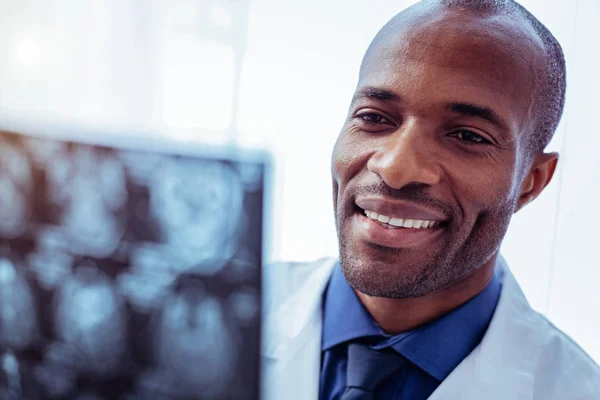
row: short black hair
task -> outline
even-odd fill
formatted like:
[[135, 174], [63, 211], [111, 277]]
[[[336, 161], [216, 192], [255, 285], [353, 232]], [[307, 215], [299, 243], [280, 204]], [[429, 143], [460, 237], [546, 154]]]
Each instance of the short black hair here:
[[438, 0], [448, 7], [458, 7], [475, 11], [514, 15], [515, 13], [529, 22], [543, 43], [546, 61], [545, 69], [538, 92], [536, 111], [537, 116], [532, 134], [528, 145], [528, 151], [532, 153], [542, 152], [551, 140], [561, 119], [564, 108], [566, 88], [566, 66], [564, 54], [561, 46], [558, 41], [545, 25], [539, 21], [536, 17], [520, 4], [513, 0]]

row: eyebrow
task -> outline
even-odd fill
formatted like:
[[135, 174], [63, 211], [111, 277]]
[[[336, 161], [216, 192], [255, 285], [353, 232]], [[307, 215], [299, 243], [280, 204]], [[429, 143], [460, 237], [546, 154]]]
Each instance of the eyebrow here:
[[354, 103], [357, 101], [365, 99], [371, 99], [383, 101], [400, 101], [400, 96], [393, 92], [388, 90], [374, 87], [363, 87], [356, 92], [351, 102]]
[[485, 120], [501, 130], [508, 131], [508, 124], [498, 114], [488, 107], [471, 104], [463, 103], [451, 103], [447, 105], [447, 109], [452, 112], [465, 116], [470, 117], [474, 117], [479, 118]]

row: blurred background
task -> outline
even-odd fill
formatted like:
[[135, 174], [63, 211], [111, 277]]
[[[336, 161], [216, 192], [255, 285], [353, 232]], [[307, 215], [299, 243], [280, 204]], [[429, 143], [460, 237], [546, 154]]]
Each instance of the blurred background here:
[[[273, 155], [275, 170], [269, 206], [267, 260], [309, 260], [338, 253], [332, 208], [329, 163], [331, 149], [342, 125], [356, 81], [360, 60], [374, 34], [390, 17], [416, 1], [388, 0], [307, 0], [289, 3], [278, 0], [44, 0], [0, 0], [0, 119], [73, 124], [115, 135], [130, 131], [132, 138], [161, 137], [181, 143], [242, 146], [269, 150]], [[597, 123], [600, 86], [600, 0], [522, 0], [523, 4], [548, 26], [563, 45], [568, 65], [567, 109], [550, 149], [562, 153], [558, 174], [543, 195], [515, 217], [502, 250], [532, 305], [580, 343], [596, 361], [600, 361], [600, 289], [600, 262], [597, 255], [600, 194], [600, 161], [595, 152], [600, 146], [600, 129]]]

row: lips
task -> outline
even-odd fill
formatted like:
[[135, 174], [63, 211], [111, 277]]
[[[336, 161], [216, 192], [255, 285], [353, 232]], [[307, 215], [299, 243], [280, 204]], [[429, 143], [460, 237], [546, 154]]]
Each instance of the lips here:
[[446, 215], [437, 211], [415, 204], [400, 200], [395, 200], [378, 197], [357, 197], [356, 201], [356, 205], [364, 211], [374, 212], [387, 217], [397, 219], [408, 220], [431, 221], [438, 225], [448, 219]]
[[[385, 247], [399, 249], [405, 249], [426, 246], [436, 239], [444, 229], [444, 224], [449, 218], [436, 210], [431, 210], [421, 206], [402, 201], [373, 197], [358, 197], [355, 204], [361, 209], [355, 213], [352, 223], [352, 228], [359, 240]], [[393, 222], [398, 225], [397, 221], [403, 221], [402, 226], [393, 226], [388, 223]], [[383, 216], [382, 222], [378, 216]], [[419, 221], [416, 225], [413, 221]], [[376, 214], [378, 218], [373, 218]]]

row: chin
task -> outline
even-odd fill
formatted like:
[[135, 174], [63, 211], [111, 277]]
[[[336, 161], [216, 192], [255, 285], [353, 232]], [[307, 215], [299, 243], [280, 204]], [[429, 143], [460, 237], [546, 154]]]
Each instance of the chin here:
[[391, 298], [410, 298], [421, 297], [440, 289], [453, 280], [447, 270], [434, 259], [411, 258], [408, 251], [385, 249], [374, 249], [368, 252], [362, 251], [354, 251], [341, 246], [340, 257], [341, 266], [346, 279], [353, 288], [369, 296]]

